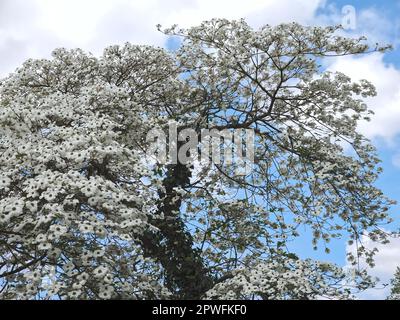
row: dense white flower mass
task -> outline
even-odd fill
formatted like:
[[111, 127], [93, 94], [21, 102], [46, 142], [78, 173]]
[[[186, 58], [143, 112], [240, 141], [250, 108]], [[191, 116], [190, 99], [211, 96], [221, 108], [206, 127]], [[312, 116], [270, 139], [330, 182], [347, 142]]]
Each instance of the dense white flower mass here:
[[[170, 29], [165, 32], [183, 37], [183, 44], [175, 53], [147, 46], [110, 46], [99, 59], [80, 50], [56, 49], [51, 60], [28, 60], [15, 72], [1, 82], [0, 93], [0, 297], [7, 299], [111, 299], [197, 298], [284, 299], [345, 298], [350, 296], [344, 271], [332, 265], [300, 259], [286, 249], [286, 242], [298, 236], [299, 226], [308, 225], [313, 231], [315, 248], [322, 243], [328, 252], [330, 239], [348, 233], [359, 249], [357, 254], [366, 255], [372, 264], [371, 253], [363, 247], [360, 236], [367, 229], [373, 241], [385, 242], [387, 236], [378, 226], [388, 221], [387, 210], [391, 203], [373, 184], [380, 170], [373, 146], [356, 131], [358, 121], [371, 115], [362, 99], [375, 94], [374, 87], [366, 81], [354, 83], [342, 73], [319, 72], [318, 60], [327, 56], [365, 53], [369, 50], [362, 39], [346, 39], [335, 35], [336, 28], [303, 27], [297, 24], [286, 24], [254, 31], [243, 21], [212, 20], [189, 30]], [[165, 128], [169, 120], [175, 120], [183, 128], [233, 129], [238, 128], [254, 129], [256, 135], [254, 170], [245, 177], [233, 175], [231, 169], [216, 164], [202, 168], [192, 177], [193, 166], [154, 164], [146, 155], [146, 133], [155, 127]], [[352, 287], [365, 288], [372, 281], [361, 271], [350, 279]], [[348, 144], [354, 152], [350, 154], [344, 151], [343, 144]]]
[[[350, 287], [351, 288], [352, 283], [346, 283], [347, 280], [352, 279], [342, 269], [334, 265], [327, 263], [316, 262], [309, 260], [289, 259], [276, 258], [275, 260], [257, 264], [253, 267], [249, 268], [241, 268], [234, 271], [229, 279], [215, 286], [210, 290], [206, 292], [206, 298], [210, 299], [214, 298], [223, 299], [251, 299], [255, 297], [259, 297], [269, 300], [294, 299], [305, 299], [305, 300], [326, 298], [327, 299], [347, 299], [352, 298]], [[364, 280], [364, 287], [369, 285], [372, 280], [366, 273], [357, 275]]]
[[[7, 290], [2, 294], [7, 298], [48, 296], [66, 298], [108, 298], [113, 295], [143, 298], [144, 290], [133, 283], [152, 281], [151, 269], [158, 270], [157, 265], [147, 258], [143, 258], [136, 239], [148, 226], [149, 209], [153, 206], [151, 191], [139, 180], [148, 173], [141, 163], [142, 153], [128, 143], [124, 130], [137, 137], [144, 132], [135, 132], [136, 128], [145, 129], [147, 121], [136, 114], [144, 111], [139, 103], [132, 96], [133, 87], [118, 86], [107, 78], [116, 63], [119, 48], [109, 48], [102, 59], [98, 60], [78, 50], [68, 51], [61, 49], [54, 51], [53, 60], [28, 61], [4, 82], [1, 88], [0, 146], [1, 150], [1, 198], [0, 202], [1, 262], [3, 278], [7, 283]], [[127, 46], [123, 49], [128, 59], [146, 59], [164, 57], [160, 50]], [[157, 285], [146, 285], [149, 294], [159, 297], [168, 291]], [[151, 271], [143, 276], [142, 268]]]

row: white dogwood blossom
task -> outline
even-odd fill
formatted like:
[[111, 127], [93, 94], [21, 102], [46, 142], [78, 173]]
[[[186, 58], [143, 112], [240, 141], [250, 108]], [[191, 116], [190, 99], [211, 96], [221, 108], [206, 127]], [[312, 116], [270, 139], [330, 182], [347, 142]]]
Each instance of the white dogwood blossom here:
[[[319, 61], [332, 56], [367, 53], [369, 49], [362, 39], [347, 39], [336, 35], [337, 28], [303, 27], [297, 24], [286, 24], [253, 30], [243, 21], [229, 21], [216, 19], [187, 30], [172, 28], [164, 32], [183, 38], [180, 48], [172, 52], [146, 46], [110, 46], [99, 59], [80, 50], [57, 49], [50, 60], [29, 60], [0, 83], [0, 297], [6, 299], [150, 299], [160, 298], [253, 299], [350, 298], [346, 273], [333, 265], [299, 259], [287, 249], [287, 243], [299, 236], [300, 228], [306, 226], [313, 232], [313, 247], [322, 245], [328, 253], [330, 239], [349, 235], [358, 246], [358, 255], [366, 255], [372, 265], [372, 254], [363, 247], [360, 235], [367, 230], [372, 240], [385, 242], [387, 235], [379, 226], [389, 221], [387, 211], [392, 202], [373, 185], [381, 169], [373, 146], [357, 132], [357, 122], [371, 115], [362, 98], [376, 94], [373, 85], [365, 81], [355, 83], [342, 73], [320, 72]], [[252, 129], [255, 133], [255, 160], [248, 175], [234, 175], [236, 163], [201, 166], [158, 163], [148, 155], [147, 133], [153, 129], [168, 130], [168, 121], [176, 121], [179, 131], [185, 128], [219, 130]], [[351, 285], [363, 289], [373, 282], [360, 270], [356, 277], [351, 277]], [[356, 265], [358, 257], [349, 256]]]
[[[349, 299], [353, 297], [351, 293], [351, 287], [355, 283], [346, 283], [350, 278], [342, 269], [332, 264], [298, 259], [280, 257], [270, 261], [256, 264], [251, 267], [235, 269], [226, 281], [216, 285], [210, 290], [206, 292], [206, 298], [211, 299], [216, 298], [221, 299], [249, 299], [260, 298], [269, 300], [300, 299], [310, 300], [313, 299]], [[358, 275], [361, 282], [357, 285], [365, 286], [371, 283], [372, 280], [365, 272]]]
[[398, 267], [397, 266], [393, 279], [391, 279], [391, 290], [390, 295], [386, 298], [389, 300], [400, 300], [400, 268]]

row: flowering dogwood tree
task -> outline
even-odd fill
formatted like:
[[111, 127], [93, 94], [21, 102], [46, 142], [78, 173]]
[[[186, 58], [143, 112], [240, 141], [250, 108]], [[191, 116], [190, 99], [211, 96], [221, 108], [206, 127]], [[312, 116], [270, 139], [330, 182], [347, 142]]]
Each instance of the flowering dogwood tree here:
[[[293, 23], [253, 30], [245, 22], [216, 19], [186, 30], [174, 27], [163, 31], [169, 35], [182, 37], [182, 45], [174, 52], [147, 46], [110, 46], [99, 59], [80, 50], [56, 49], [51, 60], [30, 60], [0, 83], [0, 296], [7, 299], [145, 299], [168, 298], [304, 299], [349, 297], [351, 287], [366, 288], [372, 281], [362, 270], [349, 274], [332, 264], [300, 259], [286, 246], [306, 227], [313, 233], [313, 246], [328, 251], [330, 239], [345, 236], [357, 244], [357, 256], [348, 256], [355, 265], [362, 254], [373, 264], [372, 254], [363, 247], [361, 235], [366, 231], [374, 241], [385, 242], [387, 235], [379, 227], [389, 221], [387, 210], [391, 203], [373, 184], [381, 169], [373, 146], [356, 130], [358, 120], [367, 120], [371, 113], [362, 98], [375, 95], [374, 86], [366, 81], [354, 83], [344, 74], [321, 71], [320, 60], [333, 56], [362, 54], [387, 48], [368, 48], [363, 39], [349, 39], [337, 35], [338, 27], [306, 27]], [[251, 172], [240, 175], [224, 164], [166, 164], [155, 161], [148, 153], [147, 133], [154, 128], [166, 129], [170, 120], [177, 122], [180, 129], [250, 129], [255, 131], [255, 154]]]
[[397, 267], [396, 271], [393, 278], [390, 282], [391, 282], [391, 286], [392, 286], [390, 294], [388, 297], [388, 300], [400, 300], [400, 267]]

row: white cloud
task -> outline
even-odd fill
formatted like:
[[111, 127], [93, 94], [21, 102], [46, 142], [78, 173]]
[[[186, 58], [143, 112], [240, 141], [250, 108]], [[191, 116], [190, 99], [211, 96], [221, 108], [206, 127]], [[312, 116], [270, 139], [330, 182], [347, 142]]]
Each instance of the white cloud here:
[[400, 128], [399, 124], [400, 118], [400, 71], [390, 64], [386, 64], [383, 60], [383, 55], [379, 53], [375, 53], [359, 57], [342, 57], [335, 59], [329, 67], [330, 70], [342, 72], [351, 77], [354, 81], [362, 79], [366, 79], [372, 82], [376, 87], [378, 95], [376, 97], [368, 98], [365, 100], [368, 105], [375, 113], [372, 117], [372, 122], [360, 122], [359, 130], [369, 138], [384, 138], [387, 142], [392, 143], [395, 136], [400, 133]]
[[[384, 245], [375, 243], [368, 236], [364, 235], [362, 237], [362, 241], [365, 247], [372, 250], [375, 246], [379, 250], [375, 257], [375, 267], [370, 269], [364, 260], [360, 261], [360, 268], [367, 268], [371, 276], [378, 277], [380, 281], [376, 288], [369, 289], [357, 295], [359, 299], [384, 299], [390, 294], [390, 286], [384, 286], [384, 284], [389, 284], [398, 266], [400, 266], [400, 238], [392, 238], [389, 244]], [[356, 250], [355, 243], [351, 246], [347, 246], [346, 251], [355, 254]], [[350, 265], [345, 266], [350, 268]]]
[[325, 0], [250, 0], [246, 1], [238, 0], [174, 0], [170, 1], [156, 0], [148, 0], [144, 1], [136, 0], [33, 0], [28, 2], [20, 0], [0, 0], [0, 57], [3, 62], [0, 67], [0, 77], [12, 71], [26, 59], [30, 57], [47, 57], [55, 47], [66, 47], [70, 48], [79, 47], [97, 54], [101, 53], [103, 48], [111, 44], [128, 42], [164, 46], [166, 38], [156, 30], [156, 25], [160, 23], [166, 27], [176, 23], [185, 26], [195, 25], [204, 20], [216, 17], [220, 17], [232, 19], [245, 18], [254, 26], [268, 23], [273, 24], [286, 21], [298, 21], [304, 23], [311, 22], [317, 9]]
[[400, 153], [398, 153], [392, 156], [392, 164], [396, 167], [400, 168]]

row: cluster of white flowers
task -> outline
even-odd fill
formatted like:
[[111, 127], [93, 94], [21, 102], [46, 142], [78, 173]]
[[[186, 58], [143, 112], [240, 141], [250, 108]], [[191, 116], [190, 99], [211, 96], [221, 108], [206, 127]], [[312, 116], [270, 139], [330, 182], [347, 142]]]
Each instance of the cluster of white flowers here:
[[[1, 165], [0, 186], [0, 275], [4, 275], [0, 281], [7, 288], [0, 293], [2, 298], [59, 297], [72, 299], [83, 298], [139, 297], [151, 295], [155, 297], [165, 296], [169, 294], [150, 273], [145, 279], [141, 275], [141, 268], [157, 270], [158, 266], [151, 260], [142, 256], [138, 236], [148, 229], [148, 209], [153, 206], [154, 192], [145, 186], [140, 180], [149, 174], [148, 169], [141, 161], [143, 154], [132, 146], [145, 135], [144, 128], [151, 125], [148, 119], [136, 116], [134, 110], [144, 112], [145, 105], [135, 95], [144, 83], [133, 84], [138, 74], [133, 70], [125, 75], [130, 82], [129, 86], [121, 86], [107, 78], [113, 64], [121, 65], [117, 53], [109, 49], [101, 61], [78, 50], [69, 51], [60, 49], [53, 52], [53, 60], [29, 60], [3, 83], [0, 89], [0, 161]], [[144, 57], [158, 59], [163, 52], [149, 48], [144, 53], [140, 47], [127, 45], [123, 50], [127, 59], [140, 61]], [[142, 70], [142, 66], [137, 66], [137, 70]]]
[[[280, 257], [275, 260], [267, 261], [248, 266], [232, 271], [230, 277], [222, 282], [216, 285], [206, 293], [205, 299], [260, 299], [275, 300], [298, 299], [348, 299], [352, 297], [351, 293], [350, 286], [346, 286], [345, 280], [347, 276], [345, 272], [340, 268], [332, 264], [309, 260], [303, 260], [291, 258], [284, 258]], [[365, 281], [364, 285], [371, 283], [371, 279], [364, 274], [359, 277], [358, 281]]]

